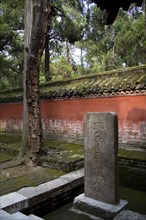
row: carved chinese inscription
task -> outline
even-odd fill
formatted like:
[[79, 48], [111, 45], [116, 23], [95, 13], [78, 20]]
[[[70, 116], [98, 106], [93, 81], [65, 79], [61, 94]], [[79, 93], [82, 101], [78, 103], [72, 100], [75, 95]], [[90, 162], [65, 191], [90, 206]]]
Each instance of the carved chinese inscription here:
[[118, 138], [118, 134], [117, 129], [118, 131], [117, 116], [113, 113], [87, 113], [84, 119], [84, 132], [85, 158], [84, 162], [85, 172], [85, 195], [92, 198], [100, 201], [109, 203], [113, 204], [117, 204], [119, 202], [118, 187], [116, 184], [118, 183], [117, 177], [117, 156]]
[[94, 136], [93, 142], [95, 143], [95, 154], [94, 158], [95, 162], [95, 177], [96, 175], [95, 187], [96, 191], [100, 191], [102, 187], [103, 183], [103, 180], [101, 175], [99, 175], [102, 171], [102, 155], [100, 151], [101, 146], [103, 141], [102, 136], [103, 128], [102, 124], [98, 121], [93, 124]]

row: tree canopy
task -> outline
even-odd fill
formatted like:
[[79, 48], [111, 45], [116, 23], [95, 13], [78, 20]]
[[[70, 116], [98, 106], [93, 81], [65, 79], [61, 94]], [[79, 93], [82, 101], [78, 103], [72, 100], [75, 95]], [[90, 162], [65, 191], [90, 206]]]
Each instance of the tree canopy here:
[[[69, 0], [52, 0], [50, 4], [51, 10], [48, 26], [48, 31], [45, 49], [45, 52], [42, 58], [41, 67], [40, 82], [46, 82], [52, 80], [76, 77], [81, 75], [119, 68], [123, 68], [138, 65], [146, 64], [145, 52], [146, 54], [145, 21], [145, 17], [144, 6], [140, 7], [135, 7], [135, 5], [131, 5], [129, 11], [125, 12], [120, 9], [117, 17], [113, 25], [106, 26], [103, 21], [103, 12], [94, 4], [88, 4], [92, 2], [88, 0], [83, 1], [79, 0], [67, 1]], [[22, 86], [23, 76], [23, 63], [24, 57], [23, 53], [24, 43], [24, 0], [10, 0], [6, 1], [0, 1], [0, 63], [1, 67], [0, 72], [0, 89], [12, 88]]]
[[22, 0], [10, 0], [6, 1], [0, 1], [0, 67], [1, 65], [0, 74], [0, 82], [1, 88], [4, 88], [9, 87], [9, 88], [17, 86], [22, 86], [23, 72], [23, 61], [24, 57], [23, 54], [23, 50], [24, 22], [24, 1]]

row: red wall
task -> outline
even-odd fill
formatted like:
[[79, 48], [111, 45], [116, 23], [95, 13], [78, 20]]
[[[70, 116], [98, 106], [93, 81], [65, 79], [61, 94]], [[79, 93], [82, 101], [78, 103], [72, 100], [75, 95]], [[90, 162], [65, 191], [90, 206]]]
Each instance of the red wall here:
[[23, 109], [22, 103], [20, 104], [14, 103], [14, 104], [9, 103], [7, 104], [0, 104], [0, 119], [22, 119], [22, 115]]
[[[128, 146], [132, 145], [136, 147], [138, 145], [143, 147], [146, 143], [146, 96], [142, 95], [134, 95], [132, 96], [125, 96], [101, 98], [74, 99], [70, 100], [62, 100], [46, 101], [41, 103], [41, 110], [43, 125], [44, 134], [45, 134], [53, 138], [60, 138], [74, 140], [82, 140], [83, 135], [83, 115], [87, 112], [115, 112], [118, 114], [119, 124], [119, 142]], [[0, 127], [1, 131], [20, 132], [22, 128], [22, 104], [1, 104], [0, 109]]]
[[[52, 101], [42, 102], [41, 105], [41, 110], [42, 118], [46, 119], [53, 119], [74, 120], [81, 120], [83, 119], [83, 115], [87, 112], [94, 112], [113, 111], [117, 113], [119, 118], [119, 120], [127, 120], [135, 122], [140, 121], [146, 120], [146, 96], [129, 96], [125, 97], [121, 97], [103, 98], [78, 99], [72, 100], [62, 100]], [[10, 119], [15, 118], [17, 119], [22, 118], [22, 113], [23, 109], [22, 104], [18, 104], [13, 103], [15, 104], [1, 104], [0, 107], [0, 119]]]
[[140, 121], [146, 120], [146, 97], [144, 96], [126, 96], [128, 97], [97, 98], [69, 100], [43, 102], [42, 105], [42, 118], [47, 119], [45, 118], [53, 119], [74, 120], [78, 120], [82, 121], [83, 117], [83, 115], [87, 112], [95, 112], [112, 111], [117, 113], [119, 118], [119, 120], [127, 120], [135, 122]]

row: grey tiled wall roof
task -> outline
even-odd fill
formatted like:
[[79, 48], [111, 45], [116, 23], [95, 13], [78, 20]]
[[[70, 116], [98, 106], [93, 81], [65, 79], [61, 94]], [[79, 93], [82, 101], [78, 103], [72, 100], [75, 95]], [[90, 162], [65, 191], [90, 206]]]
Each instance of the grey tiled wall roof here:
[[[100, 74], [88, 75], [84, 76], [74, 79], [70, 80], [56, 81], [41, 85], [40, 88], [40, 96], [41, 100], [64, 99], [82, 98], [95, 97], [104, 97], [122, 95], [142, 94], [146, 94], [146, 65], [143, 66], [135, 67], [119, 70], [110, 71]], [[1, 93], [0, 98], [0, 103], [13, 102], [22, 102], [23, 98], [23, 93], [22, 89], [14, 89], [16, 90], [6, 91]]]

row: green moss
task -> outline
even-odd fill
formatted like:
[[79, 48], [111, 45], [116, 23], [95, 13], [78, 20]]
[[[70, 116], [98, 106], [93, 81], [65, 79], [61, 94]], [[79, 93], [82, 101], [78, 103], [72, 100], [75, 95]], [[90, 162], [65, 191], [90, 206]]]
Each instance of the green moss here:
[[0, 142], [3, 143], [8, 144], [11, 143], [9, 144], [17, 143], [21, 143], [21, 136], [20, 135], [8, 134], [0, 134]]
[[[126, 69], [118, 69], [94, 74], [86, 75], [73, 79], [58, 81], [50, 82], [46, 84], [42, 84], [40, 87], [40, 92], [42, 96], [45, 93], [50, 94], [51, 97], [55, 97], [61, 94], [62, 94], [62, 97], [66, 96], [66, 92], [70, 90], [71, 90], [75, 93], [78, 89], [79, 91], [83, 88], [84, 88], [88, 90], [84, 93], [86, 94], [91, 92], [87, 88], [94, 88], [95, 83], [101, 91], [106, 89], [107, 88], [109, 92], [110, 90], [116, 88], [116, 89], [120, 87], [120, 86], [124, 86], [124, 89], [127, 89], [127, 81], [129, 85], [128, 88], [131, 87], [135, 88], [136, 84], [139, 83], [143, 85], [145, 77], [146, 65], [142, 65], [144, 66], [131, 67]], [[23, 93], [22, 89], [13, 89], [15, 90], [5, 91], [1, 92], [0, 98], [4, 99], [4, 100], [9, 102], [18, 101], [22, 101], [22, 93]], [[122, 84], [120, 83], [123, 82]]]
[[[53, 160], [57, 160], [61, 162], [65, 162], [68, 163], [83, 158], [83, 146], [82, 144], [78, 144], [70, 143], [63, 141], [59, 141], [49, 140], [45, 139], [44, 142], [45, 147], [49, 150], [49, 148], [55, 149], [54, 150], [52, 161]], [[47, 159], [49, 160], [52, 158]], [[56, 149], [56, 154], [55, 152]]]
[[24, 187], [28, 187], [32, 186], [33, 187], [38, 185], [49, 181], [59, 177], [60, 176], [64, 174], [64, 172], [63, 171], [59, 171], [54, 169], [42, 168], [37, 171], [28, 173], [26, 168], [26, 173], [22, 175], [20, 171], [21, 169], [23, 173], [23, 169], [21, 165], [19, 168], [19, 166], [12, 169], [7, 169], [3, 171], [0, 175], [1, 188], [0, 191], [0, 196], [11, 192], [19, 190], [19, 189]]
[[118, 155], [119, 157], [123, 157], [129, 159], [133, 159], [146, 161], [146, 152], [136, 151], [127, 150], [123, 149], [119, 149]]
[[129, 188], [120, 187], [120, 198], [128, 201], [128, 208], [133, 211], [138, 212], [142, 214], [145, 214], [146, 216], [146, 192], [142, 192], [137, 190], [133, 190]]
[[55, 147], [62, 149], [63, 149], [67, 147], [68, 148], [72, 148], [77, 147], [78, 148], [83, 147], [83, 144], [73, 143], [68, 142], [63, 140], [59, 140], [58, 142], [58, 140], [54, 140], [44, 139], [44, 145], [48, 147], [50, 146]]
[[16, 97], [14, 96], [18, 97], [16, 96], [21, 95], [22, 97], [23, 93], [23, 89], [21, 88], [18, 88], [9, 90], [0, 91], [0, 97], [4, 98], [11, 97]]
[[[66, 160], [67, 162], [72, 161], [76, 159], [84, 158], [83, 157], [83, 145], [81, 144], [69, 143], [65, 141], [60, 141], [44, 139], [43, 141], [44, 143], [45, 149], [49, 150], [48, 151], [52, 149], [54, 150], [53, 157], [55, 160], [57, 159], [61, 161], [62, 161]], [[21, 136], [17, 135], [15, 136], [9, 135], [3, 134], [5, 135], [0, 135], [1, 143], [1, 147], [5, 148], [14, 149], [20, 149], [21, 145]], [[58, 153], [55, 154], [55, 152], [60, 152], [60, 154]]]
[[51, 148], [57, 149], [61, 151], [62, 149], [62, 151], [66, 151], [66, 149], [69, 153], [69, 151], [73, 153], [77, 153], [78, 152], [79, 154], [83, 154], [83, 145], [81, 144], [67, 143], [69, 142], [63, 141], [48, 140], [44, 140], [44, 146], [48, 148], [48, 149]]
[[10, 155], [0, 152], [0, 163], [2, 163], [13, 159], [13, 157], [14, 156]]

